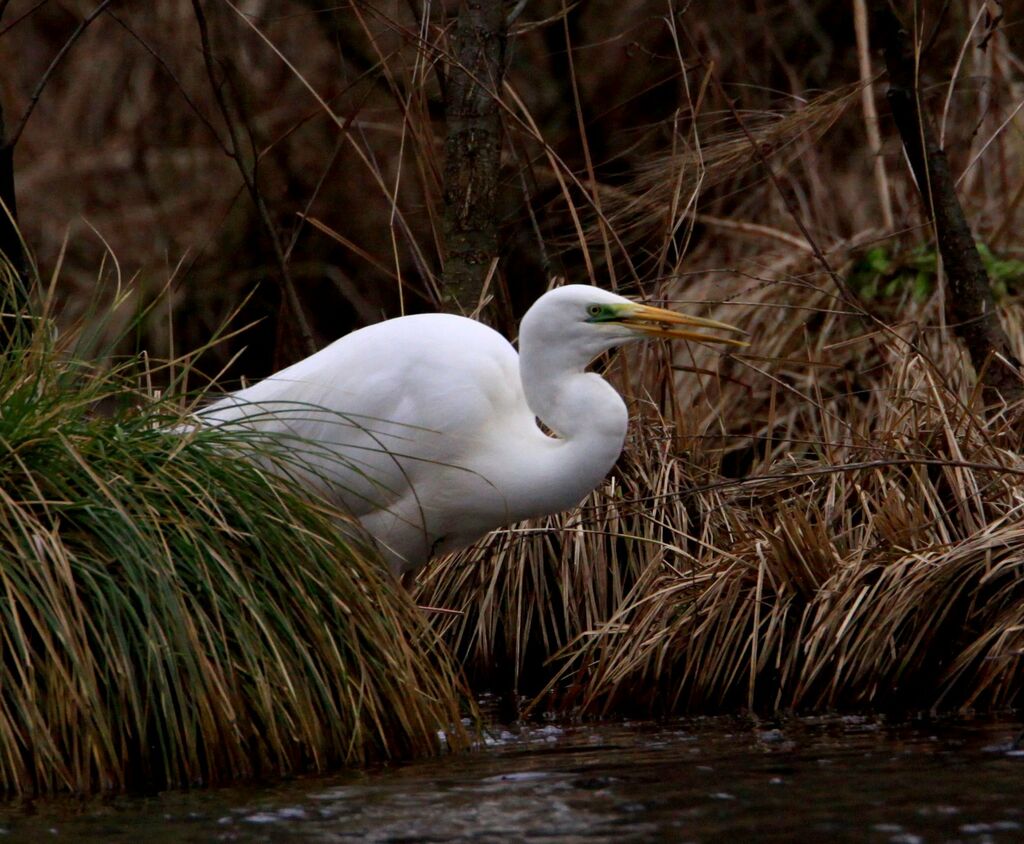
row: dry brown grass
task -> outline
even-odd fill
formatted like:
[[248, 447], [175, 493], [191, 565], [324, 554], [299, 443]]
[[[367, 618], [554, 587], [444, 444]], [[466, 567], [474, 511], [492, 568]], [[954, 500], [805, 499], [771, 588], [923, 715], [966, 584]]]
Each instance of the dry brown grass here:
[[[879, 198], [861, 119], [840, 95], [801, 100], [783, 114], [750, 113], [717, 97], [715, 76], [736, 70], [696, 61], [676, 120], [663, 124], [663, 148], [635, 153], [629, 182], [589, 194], [564, 188], [562, 200], [589, 228], [576, 227], [601, 270], [634, 278], [678, 303], [748, 328], [754, 341], [747, 353], [724, 356], [702, 347], [646, 350], [611, 368], [611, 376], [631, 398], [635, 418], [626, 452], [606, 484], [573, 512], [497, 534], [479, 548], [435, 567], [421, 582], [421, 601], [462, 613], [438, 616], [438, 626], [482, 682], [536, 694], [533, 709], [655, 713], [742, 708], [769, 710], [839, 707], [992, 708], [1020, 705], [1024, 574], [1017, 523], [1024, 496], [1018, 409], [993, 415], [981, 409], [969, 364], [944, 327], [942, 274], [914, 295], [913, 274], [864, 300], [863, 256], [876, 247], [899, 265], [932, 236], [918, 215], [914, 190], [892, 141], [883, 149], [898, 231], [880, 229]], [[983, 57], [968, 43], [974, 69], [985, 72], [984, 97], [961, 78], [954, 84], [930, 63], [931, 95], [940, 101], [951, 91], [947, 143], [977, 235], [1014, 257], [1022, 248], [1004, 222], [1014, 217], [1024, 151], [1004, 130], [1013, 123], [1020, 62], [1005, 43]], [[715, 56], [714, 32], [669, 27], [687, 56]], [[1020, 355], [1023, 332], [1018, 281], [1002, 301], [1002, 317]], [[938, 48], [956, 56], [965, 28]], [[763, 131], [776, 131], [767, 150], [755, 149]]]
[[[830, 312], [814, 333], [793, 328], [797, 307], [828, 309], [832, 296], [803, 286], [766, 286], [751, 355], [718, 362], [710, 350], [689, 349], [686, 379], [712, 381], [714, 389], [676, 395], [676, 420], [638, 415], [626, 453], [607, 484], [572, 513], [496, 535], [484, 547], [435, 568], [423, 584], [422, 601], [466, 612], [442, 618], [442, 631], [477, 671], [479, 679], [502, 684], [513, 666], [521, 689], [530, 690], [557, 672], [538, 704], [589, 712], [673, 712], [743, 707], [765, 710], [840, 707], [1006, 707], [1020, 704], [1024, 570], [1019, 514], [1024, 503], [1024, 460], [1018, 454], [1019, 436], [1001, 415], [988, 421], [981, 415], [960, 352], [935, 332], [863, 335], [860, 320]], [[929, 305], [912, 314], [926, 320]], [[759, 356], [776, 361], [768, 372]], [[1016, 305], [1007, 319], [1022, 318]]]

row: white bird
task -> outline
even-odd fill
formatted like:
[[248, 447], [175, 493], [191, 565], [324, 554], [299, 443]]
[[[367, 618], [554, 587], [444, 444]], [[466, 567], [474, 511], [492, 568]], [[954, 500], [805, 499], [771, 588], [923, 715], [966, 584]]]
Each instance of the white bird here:
[[[594, 287], [571, 284], [542, 294], [521, 320], [518, 354], [503, 336], [478, 321], [448, 314], [424, 314], [395, 318], [357, 330], [309, 357], [202, 410], [201, 418], [206, 424], [242, 426], [281, 437], [296, 456], [289, 475], [350, 513], [374, 540], [392, 572], [400, 577], [423, 566], [432, 556], [464, 548], [492, 530], [526, 518], [554, 513], [574, 506], [602, 481], [622, 451], [629, 419], [624, 401], [605, 379], [584, 369], [599, 353], [633, 340], [661, 336], [742, 345], [741, 341], [685, 329], [700, 328], [739, 332], [727, 324], [640, 304]], [[554, 434], [548, 435], [537, 425], [537, 418]]]

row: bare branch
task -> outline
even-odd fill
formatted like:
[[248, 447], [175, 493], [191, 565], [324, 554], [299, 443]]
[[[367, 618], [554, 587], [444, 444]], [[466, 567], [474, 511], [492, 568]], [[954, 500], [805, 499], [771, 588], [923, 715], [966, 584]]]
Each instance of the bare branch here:
[[109, 16], [114, 20], [146, 50], [160, 65], [171, 80], [195, 115], [208, 129], [224, 153], [230, 156], [231, 152], [212, 123], [193, 99], [174, 71], [157, 51], [117, 14], [110, 12]]
[[1011, 352], [1008, 339], [999, 322], [988, 276], [956, 192], [956, 186], [944, 151], [939, 142], [932, 122], [921, 106], [917, 75], [918, 70], [910, 37], [885, 0], [872, 0], [872, 22], [883, 46], [890, 84], [887, 97], [918, 187], [925, 213], [932, 221], [944, 268], [950, 284], [950, 294], [946, 298], [947, 320], [966, 347], [985, 391], [998, 394], [1008, 401], [1024, 396], [1024, 385], [1020, 373], [1020, 363]]
[[12, 147], [16, 145], [47, 83], [70, 50], [92, 22], [101, 15], [115, 0], [104, 0], [88, 15], [82, 20], [53, 59], [48, 67], [39, 80], [30, 98], [29, 103], [14, 130], [8, 139], [7, 144]]
[[[10, 31], [33, 14], [40, 8], [48, 3], [50, 0], [37, 0], [36, 4], [16, 18], [6, 26], [0, 29], [0, 38]], [[2, 18], [9, 0], [4, 0], [3, 4], [0, 8], [0, 20]]]
[[[200, 32], [203, 56], [214, 95], [228, 129], [231, 145], [228, 153], [235, 162], [258, 213], [263, 228], [270, 240], [279, 271], [282, 297], [298, 331], [302, 354], [313, 354], [316, 350], [310, 327], [305, 315], [290, 273], [284, 247], [269, 210], [260, 192], [257, 180], [257, 160], [252, 147], [251, 130], [248, 138], [243, 138], [243, 121], [240, 116], [237, 100], [229, 101], [228, 96], [232, 89], [228, 80], [219, 77], [218, 66], [213, 53], [208, 23], [200, 0], [191, 0]], [[279, 324], [278, 337], [283, 337]], [[246, 157], [246, 147], [250, 153]]]

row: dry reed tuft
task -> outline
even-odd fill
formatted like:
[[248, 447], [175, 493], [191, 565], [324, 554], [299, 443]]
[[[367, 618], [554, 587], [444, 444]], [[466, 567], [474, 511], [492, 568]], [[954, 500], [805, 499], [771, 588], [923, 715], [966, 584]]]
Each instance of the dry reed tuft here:
[[[670, 394], [661, 404], [674, 418], [657, 415], [645, 401], [623, 458], [606, 485], [570, 514], [502, 533], [469, 556], [439, 565], [423, 582], [425, 602], [465, 612], [439, 619], [440, 630], [484, 682], [505, 685], [510, 670], [520, 691], [545, 690], [533, 705], [600, 713], [661, 713], [743, 707], [763, 711], [841, 707], [930, 708], [1019, 706], [1023, 690], [1021, 622], [1024, 611], [1024, 562], [1019, 517], [1024, 501], [1024, 461], [1018, 454], [1018, 436], [1003, 416], [985, 421], [958, 351], [936, 332], [866, 330], [862, 319], [833, 307], [834, 296], [804, 284], [762, 286], [751, 355], [718, 360], [710, 349], [691, 348], [675, 383], [703, 382], [703, 389]], [[634, 379], [664, 386], [664, 359], [632, 362]], [[821, 324], [811, 333], [793, 317], [803, 307]], [[935, 302], [910, 308], [906, 315], [926, 320]], [[1022, 310], [1014, 304], [1006, 317], [1020, 320]]]
[[[744, 707], [762, 711], [847, 707], [964, 709], [1020, 706], [1024, 579], [1017, 524], [1024, 495], [1019, 408], [989, 416], [974, 389], [975, 375], [946, 328], [943, 314], [944, 280], [900, 157], [884, 149], [883, 180], [870, 180], [877, 152], [858, 160], [864, 137], [841, 92], [811, 100], [808, 109], [766, 119], [715, 97], [717, 66], [684, 47], [692, 63], [682, 75], [681, 109], [660, 131], [668, 146], [633, 153], [625, 183], [597, 186], [581, 200], [579, 190], [562, 190], [582, 254], [603, 245], [594, 280], [627, 276], [670, 299], [748, 329], [754, 341], [748, 352], [726, 356], [697, 346], [635, 354], [609, 372], [631, 399], [634, 419], [627, 451], [607, 482], [573, 513], [500, 533], [471, 554], [436, 565], [421, 583], [423, 602], [462, 613], [437, 616], [437, 625], [481, 682], [536, 694], [532, 706], [589, 713], [662, 713]], [[1016, 111], [976, 112], [973, 99], [953, 96], [955, 71], [942, 119], [964, 171], [960, 188], [981, 242], [1002, 243], [1004, 258], [989, 261], [994, 287], [1002, 287], [1001, 315], [1021, 354], [1021, 268], [1005, 221], [1016, 213], [1021, 151], [1005, 132]], [[987, 68], [992, 86], [1006, 84], [1009, 51]], [[877, 209], [891, 198], [898, 231], [879, 229]], [[959, 108], [966, 123], [988, 127], [980, 138], [946, 116]], [[692, 18], [665, 24], [681, 44]], [[768, 154], [756, 150], [761, 130], [775, 132]], [[999, 169], [974, 166], [984, 153], [1000, 157]], [[955, 53], [958, 34], [941, 48]], [[791, 84], [801, 69], [787, 65]]]

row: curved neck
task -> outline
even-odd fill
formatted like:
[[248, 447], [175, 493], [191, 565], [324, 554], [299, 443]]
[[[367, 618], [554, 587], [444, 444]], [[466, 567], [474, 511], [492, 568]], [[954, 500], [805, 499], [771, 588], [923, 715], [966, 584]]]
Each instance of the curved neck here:
[[531, 343], [527, 337], [520, 340], [520, 375], [526, 400], [530, 409], [557, 437], [550, 440], [552, 447], [545, 456], [542, 477], [537, 480], [550, 488], [553, 510], [574, 506], [592, 489], [600, 483], [621, 453], [628, 425], [628, 414], [625, 404], [613, 387], [597, 374], [584, 372], [592, 354], [558, 343]]

